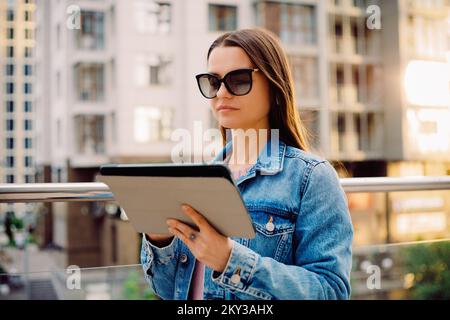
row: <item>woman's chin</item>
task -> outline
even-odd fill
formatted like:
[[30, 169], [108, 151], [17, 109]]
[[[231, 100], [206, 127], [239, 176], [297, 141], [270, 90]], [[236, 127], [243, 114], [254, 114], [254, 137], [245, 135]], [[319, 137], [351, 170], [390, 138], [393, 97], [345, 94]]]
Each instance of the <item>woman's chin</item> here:
[[225, 128], [234, 129], [241, 128], [242, 126], [242, 124], [240, 122], [236, 121], [231, 121], [227, 119], [220, 119], [219, 123], [220, 125], [221, 126]]

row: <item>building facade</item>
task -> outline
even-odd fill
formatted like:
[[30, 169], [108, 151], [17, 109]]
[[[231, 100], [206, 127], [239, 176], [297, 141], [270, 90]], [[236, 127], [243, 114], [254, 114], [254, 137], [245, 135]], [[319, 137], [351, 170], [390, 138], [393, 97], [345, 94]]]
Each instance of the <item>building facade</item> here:
[[[38, 93], [36, 97], [37, 119], [37, 176], [39, 181], [65, 182], [94, 181], [100, 164], [111, 162], [171, 162], [171, 151], [176, 142], [171, 140], [172, 131], [181, 127], [193, 132], [196, 121], [205, 129], [215, 126], [208, 104], [198, 92], [194, 75], [206, 70], [206, 52], [212, 41], [223, 32], [254, 26], [267, 28], [279, 36], [290, 60], [295, 79], [297, 103], [302, 119], [309, 130], [314, 151], [326, 158], [345, 165], [341, 175], [358, 176], [413, 175], [449, 175], [450, 163], [448, 76], [441, 72], [448, 66], [449, 38], [448, 30], [449, 6], [445, 0], [415, 1], [309, 0], [273, 1], [234, 0], [100, 1], [55, 1], [37, 0], [37, 59]], [[114, 250], [101, 245], [116, 237], [117, 227], [109, 226], [105, 232], [105, 204], [72, 204], [56, 203], [45, 209], [49, 217], [42, 223], [53, 231], [45, 238], [66, 249], [63, 264], [94, 265], [104, 262], [127, 263], [131, 261], [112, 258]], [[349, 197], [355, 221], [362, 221], [356, 232], [361, 245], [390, 239], [398, 218], [385, 217], [383, 211], [384, 198], [372, 194], [363, 201]], [[416, 96], [423, 86], [416, 83], [418, 71], [424, 78], [432, 77], [437, 85]], [[441, 207], [433, 211], [445, 212], [444, 233], [448, 231], [449, 197], [439, 195]], [[130, 246], [137, 253], [137, 235]], [[123, 223], [119, 218], [113, 225]], [[380, 219], [385, 227], [379, 229]], [[389, 198], [390, 202], [402, 200]]]
[[[33, 1], [0, 0], [0, 136], [0, 183], [33, 183], [35, 179], [35, 130], [36, 124], [34, 99], [36, 78], [35, 71], [35, 14], [36, 6]], [[18, 218], [26, 220], [33, 217], [34, 206], [26, 204], [3, 204], [0, 208], [0, 217], [4, 218], [8, 214], [14, 214]]]

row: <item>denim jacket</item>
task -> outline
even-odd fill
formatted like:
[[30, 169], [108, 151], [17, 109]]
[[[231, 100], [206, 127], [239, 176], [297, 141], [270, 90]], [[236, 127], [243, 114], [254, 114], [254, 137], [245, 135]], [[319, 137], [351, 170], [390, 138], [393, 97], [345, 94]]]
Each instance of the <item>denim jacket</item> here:
[[[335, 171], [328, 161], [279, 141], [277, 150], [268, 154], [273, 147], [269, 141], [257, 161], [244, 176], [235, 181], [254, 224], [257, 235], [254, 239], [233, 238], [233, 247], [225, 269], [221, 274], [205, 267], [204, 282], [204, 299], [225, 299], [229, 300], [246, 299], [348, 299], [350, 295], [350, 275], [352, 259], [351, 245], [353, 238], [353, 229], [346, 198]], [[143, 236], [141, 252], [141, 262], [146, 280], [157, 295], [163, 299], [187, 299], [196, 259], [186, 245], [175, 236], [168, 246], [160, 248], [156, 247]], [[232, 148], [230, 141], [213, 162], [221, 162]]]

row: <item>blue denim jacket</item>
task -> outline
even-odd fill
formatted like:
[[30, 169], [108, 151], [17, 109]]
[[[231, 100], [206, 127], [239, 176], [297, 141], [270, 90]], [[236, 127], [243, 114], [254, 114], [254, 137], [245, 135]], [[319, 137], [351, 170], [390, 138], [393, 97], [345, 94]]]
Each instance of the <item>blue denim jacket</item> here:
[[[348, 299], [350, 295], [351, 247], [353, 236], [353, 229], [345, 195], [333, 167], [325, 160], [279, 141], [277, 150], [268, 155], [272, 145], [269, 141], [253, 167], [243, 176], [236, 181], [238, 187], [253, 222], [257, 235], [254, 239], [235, 238], [232, 250], [224, 272], [220, 274], [206, 267], [204, 277], [204, 299], [343, 299]], [[156, 294], [163, 299], [188, 299], [189, 288], [195, 264], [195, 258], [185, 244], [175, 237], [169, 246], [157, 248], [143, 237], [141, 255], [141, 262], [146, 279]], [[214, 161], [221, 162], [231, 149], [230, 141]]]

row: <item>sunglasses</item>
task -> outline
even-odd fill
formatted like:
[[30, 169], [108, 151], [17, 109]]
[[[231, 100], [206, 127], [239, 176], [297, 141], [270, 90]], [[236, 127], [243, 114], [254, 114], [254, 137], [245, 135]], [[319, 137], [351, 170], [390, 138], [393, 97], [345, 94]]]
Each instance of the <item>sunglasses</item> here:
[[220, 78], [213, 74], [209, 73], [205, 73], [196, 75], [198, 86], [203, 96], [208, 99], [211, 99], [216, 97], [222, 82], [228, 91], [228, 92], [236, 96], [242, 96], [247, 94], [251, 91], [252, 85], [252, 73], [260, 70], [256, 68], [248, 68], [246, 69], [240, 69], [231, 71], [222, 78]]

